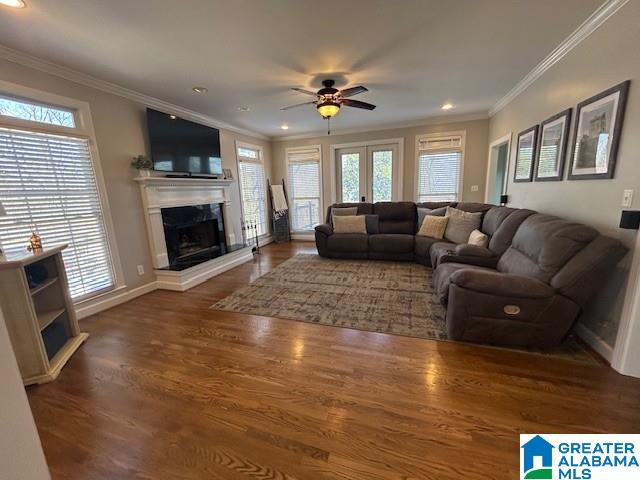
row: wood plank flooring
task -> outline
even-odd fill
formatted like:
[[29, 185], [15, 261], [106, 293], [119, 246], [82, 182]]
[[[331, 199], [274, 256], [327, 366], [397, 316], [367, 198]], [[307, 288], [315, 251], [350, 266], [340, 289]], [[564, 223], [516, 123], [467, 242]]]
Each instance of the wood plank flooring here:
[[300, 251], [315, 252], [312, 243], [266, 246], [259, 260], [242, 265], [184, 293], [156, 291], [80, 322], [92, 336], [70, 361], [56, 382], [27, 389], [29, 398], [54, 480], [147, 479], [350, 479], [377, 480], [400, 479], [517, 479], [520, 432], [573, 433], [589, 432], [636, 433], [640, 430], [640, 380], [623, 377], [606, 366], [592, 366], [538, 355], [456, 343], [402, 337], [210, 310], [208, 306]]

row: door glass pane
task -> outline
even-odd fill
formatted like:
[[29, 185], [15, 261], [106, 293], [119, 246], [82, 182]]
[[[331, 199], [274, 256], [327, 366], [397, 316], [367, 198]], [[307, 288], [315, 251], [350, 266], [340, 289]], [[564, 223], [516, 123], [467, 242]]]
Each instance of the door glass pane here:
[[360, 181], [360, 153], [350, 153], [348, 154], [341, 154], [341, 178], [342, 202], [358, 202], [360, 189], [359, 187]]
[[392, 150], [386, 150], [384, 151], [374, 151], [372, 158], [372, 184], [373, 202], [386, 201], [392, 201], [392, 181], [393, 159], [393, 154]]

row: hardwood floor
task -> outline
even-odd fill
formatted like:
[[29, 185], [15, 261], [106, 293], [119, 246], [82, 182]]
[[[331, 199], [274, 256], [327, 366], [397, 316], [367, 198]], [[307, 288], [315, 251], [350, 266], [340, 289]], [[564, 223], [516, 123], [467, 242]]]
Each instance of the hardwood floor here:
[[67, 365], [56, 382], [27, 389], [53, 479], [364, 479], [368, 480], [409, 479], [513, 479], [518, 477], [519, 433], [637, 433], [640, 429], [640, 380], [623, 377], [607, 367], [586, 365], [544, 356], [471, 345], [394, 336], [211, 310], [208, 306], [300, 251], [316, 251], [310, 243], [266, 246], [259, 261], [250, 262], [183, 293], [156, 291], [83, 321], [80, 326], [92, 335]]

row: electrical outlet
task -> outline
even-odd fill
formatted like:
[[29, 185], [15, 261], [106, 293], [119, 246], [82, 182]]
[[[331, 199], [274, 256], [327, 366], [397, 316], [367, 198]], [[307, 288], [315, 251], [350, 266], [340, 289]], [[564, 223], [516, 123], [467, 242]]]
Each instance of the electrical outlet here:
[[633, 198], [633, 192], [635, 192], [631, 189], [624, 189], [623, 194], [622, 207], [631, 207]]
[[138, 275], [144, 275], [144, 266], [142, 265], [138, 265], [137, 268]]
[[478, 185], [472, 185], [471, 187], [471, 191], [473, 192], [477, 192], [479, 189]]

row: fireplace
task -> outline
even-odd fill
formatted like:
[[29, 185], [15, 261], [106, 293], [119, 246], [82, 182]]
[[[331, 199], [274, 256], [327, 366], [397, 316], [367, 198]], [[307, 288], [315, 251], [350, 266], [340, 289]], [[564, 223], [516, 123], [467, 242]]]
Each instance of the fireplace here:
[[165, 208], [161, 209], [162, 220], [169, 264], [166, 269], [180, 271], [223, 255], [228, 252], [224, 228], [223, 209], [223, 203], [207, 204]]

